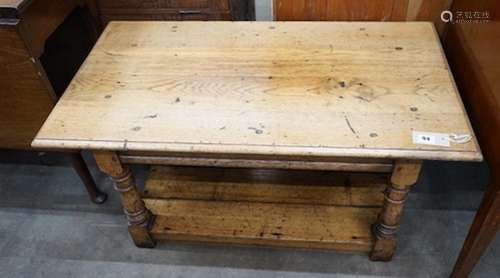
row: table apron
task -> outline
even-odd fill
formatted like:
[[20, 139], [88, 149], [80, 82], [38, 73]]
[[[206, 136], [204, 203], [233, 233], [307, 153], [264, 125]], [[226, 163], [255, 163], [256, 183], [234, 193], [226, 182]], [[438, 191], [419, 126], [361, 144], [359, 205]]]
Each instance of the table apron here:
[[368, 162], [365, 160], [353, 161], [322, 161], [288, 160], [266, 159], [218, 158], [194, 157], [155, 156], [120, 154], [120, 159], [123, 163], [130, 164], [168, 165], [177, 166], [197, 166], [220, 167], [251, 168], [293, 169], [298, 170], [318, 170], [335, 171], [358, 172], [373, 172], [388, 173], [392, 172], [394, 163], [390, 162]]

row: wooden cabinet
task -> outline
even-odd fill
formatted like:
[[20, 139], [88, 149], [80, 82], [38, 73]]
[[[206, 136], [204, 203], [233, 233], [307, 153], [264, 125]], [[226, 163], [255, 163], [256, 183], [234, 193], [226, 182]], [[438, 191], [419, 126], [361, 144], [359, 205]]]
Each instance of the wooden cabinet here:
[[[98, 35], [99, 28], [92, 13], [92, 0], [0, 0], [0, 149], [31, 150], [31, 142], [36, 134], [81, 63], [84, 57], [75, 56], [72, 50], [85, 46], [89, 51]], [[106, 200], [106, 195], [98, 190], [84, 161], [79, 153], [71, 151], [68, 155], [74, 168], [84, 184], [92, 201], [100, 204]], [[79, 18], [79, 22], [84, 32], [74, 31], [78, 40], [74, 41], [66, 37], [62, 39], [64, 47], [53, 50], [52, 45], [48, 43], [54, 35], [59, 34], [61, 24], [75, 16]], [[53, 52], [60, 54], [55, 57], [50, 57]]]
[[50, 112], [54, 104], [55, 98], [45, 85], [44, 79], [39, 76], [43, 74], [36, 60], [32, 59], [22, 39], [19, 35], [17, 25], [12, 25], [2, 24], [0, 27], [0, 58], [2, 62], [0, 64], [0, 126], [1, 130], [0, 135], [0, 148], [8, 148], [23, 149], [28, 148], [34, 136]]
[[198, 8], [204, 8], [221, 9], [225, 10], [229, 9], [229, 4], [227, 0], [149, 0], [145, 1], [141, 0], [100, 0], [99, 3], [102, 8], [118, 9], [127, 8], [139, 8], [143, 9], [154, 8], [175, 9]]
[[344, 20], [381, 20], [385, 18], [390, 18], [392, 10], [393, 0], [308, 0], [275, 0], [274, 10], [275, 9], [276, 20], [335, 20], [339, 21]]
[[444, 39], [444, 47], [463, 99], [469, 114], [490, 170], [490, 182], [484, 194], [483, 200], [477, 212], [455, 266], [451, 277], [457, 278], [468, 277], [474, 266], [500, 231], [500, 102], [500, 54], [498, 50], [500, 43], [500, 22], [498, 21], [500, 13], [500, 1], [494, 0], [455, 0], [452, 9], [456, 16], [458, 12], [488, 12], [487, 22], [460, 23], [450, 24]]
[[[27, 1], [18, 1], [0, 1], [0, 62], [0, 102], [1, 106], [0, 113], [0, 148], [19, 149], [29, 149], [32, 139], [52, 109], [56, 101], [56, 96], [49, 82], [39, 59], [44, 49], [45, 42], [48, 37], [64, 19], [69, 12], [82, 1], [36, 1], [28, 5]], [[43, 17], [39, 15], [42, 11], [45, 13]]]
[[234, 18], [231, 12], [232, 1], [228, 0], [148, 0], [144, 1], [138, 0], [98, 0], [97, 2], [99, 7], [102, 21], [104, 25], [113, 20], [230, 20]]
[[296, 20], [300, 21], [307, 20], [350, 21], [433, 21], [440, 33], [444, 30], [444, 25], [440, 18], [441, 12], [449, 8], [453, 0], [274, 0], [274, 9], [275, 19], [281, 21]]

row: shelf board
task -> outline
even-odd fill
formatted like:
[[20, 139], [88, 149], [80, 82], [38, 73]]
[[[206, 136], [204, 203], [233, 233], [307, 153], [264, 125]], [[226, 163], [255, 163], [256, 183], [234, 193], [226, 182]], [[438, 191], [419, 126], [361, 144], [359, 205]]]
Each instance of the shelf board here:
[[383, 201], [383, 194], [387, 181], [387, 174], [338, 173], [329, 171], [301, 171], [293, 170], [217, 168], [203, 167], [157, 167], [152, 167], [150, 176], [147, 180], [144, 192], [144, 198], [228, 201], [242, 201], [272, 203], [285, 203], [327, 205], [371, 207], [381, 206]]
[[367, 251], [371, 250], [373, 243], [370, 227], [376, 220], [379, 208], [292, 204], [260, 203], [250, 202], [218, 201], [187, 200], [145, 199], [146, 206], [157, 216], [150, 232], [156, 239], [161, 240], [195, 241], [207, 243], [229, 243], [241, 245], [259, 245], [304, 248], [310, 248], [331, 249], [345, 251]]
[[333, 249], [347, 251], [370, 251], [373, 244], [371, 224], [375, 223], [383, 201], [383, 193], [388, 177], [382, 174], [338, 173], [326, 171], [305, 171], [196, 167], [171, 167], [157, 166], [152, 168], [151, 173], [146, 182], [143, 198], [147, 207], [156, 217], [151, 230], [152, 235], [159, 240], [197, 241], [207, 243], [228, 243], [246, 245], [260, 245], [305, 248]]

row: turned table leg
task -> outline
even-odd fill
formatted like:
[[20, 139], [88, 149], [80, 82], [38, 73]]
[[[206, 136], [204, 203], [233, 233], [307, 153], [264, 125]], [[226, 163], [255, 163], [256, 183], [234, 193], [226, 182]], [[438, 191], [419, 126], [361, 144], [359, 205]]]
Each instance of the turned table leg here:
[[118, 156], [115, 152], [107, 151], [95, 151], [94, 156], [99, 167], [102, 171], [112, 177], [114, 182], [116, 191], [120, 192], [122, 204], [128, 221], [128, 230], [136, 246], [146, 248], [151, 248], [155, 246], [155, 241], [149, 232], [150, 225], [152, 224], [153, 216], [145, 206], [137, 189], [133, 175], [129, 167], [122, 164]]
[[374, 261], [390, 261], [396, 249], [396, 235], [403, 207], [405, 201], [412, 185], [416, 183], [421, 169], [421, 161], [412, 161], [402, 160], [396, 161], [390, 182], [385, 192], [385, 198], [382, 210], [377, 221], [373, 226], [373, 230], [375, 241], [373, 248], [370, 254], [370, 259]]
[[73, 167], [79, 176], [85, 187], [92, 202], [98, 204], [103, 204], [107, 198], [107, 194], [99, 190], [95, 183], [89, 170], [80, 152], [74, 153], [69, 154]]

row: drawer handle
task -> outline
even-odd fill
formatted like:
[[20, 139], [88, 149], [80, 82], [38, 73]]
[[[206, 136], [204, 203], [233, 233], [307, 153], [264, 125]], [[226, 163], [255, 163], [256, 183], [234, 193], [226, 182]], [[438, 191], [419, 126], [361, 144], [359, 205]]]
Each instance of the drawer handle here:
[[200, 10], [179, 10], [179, 14], [184, 15], [200, 14], [203, 12]]

